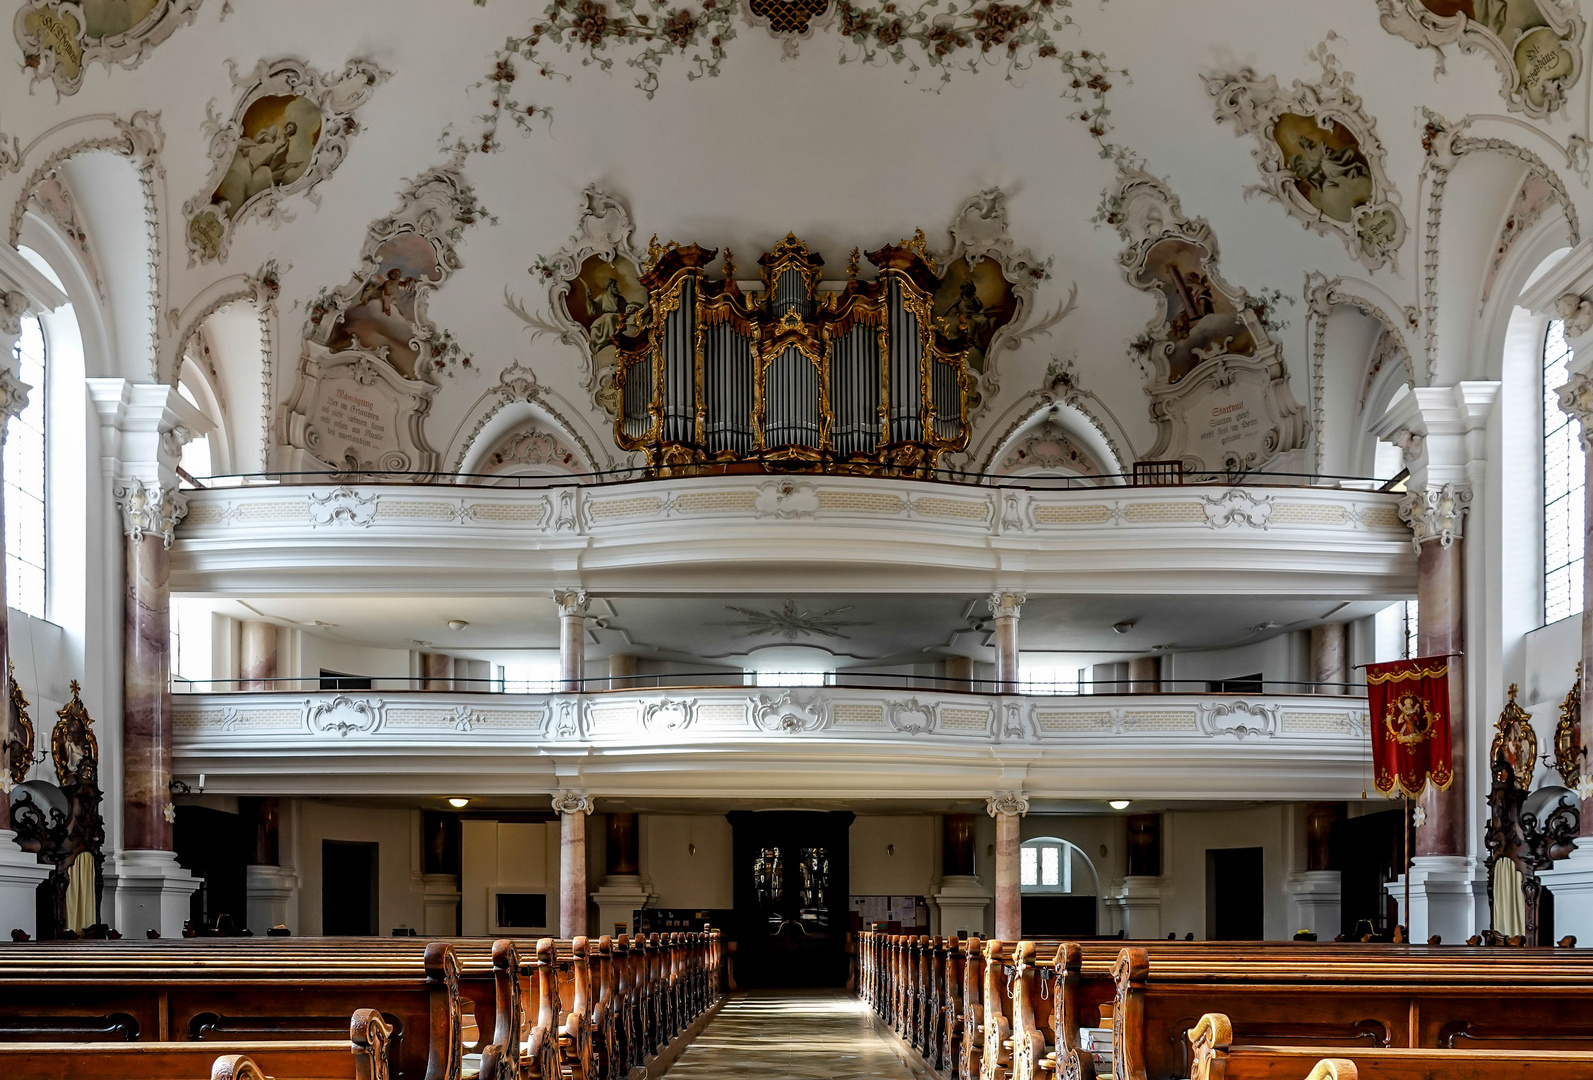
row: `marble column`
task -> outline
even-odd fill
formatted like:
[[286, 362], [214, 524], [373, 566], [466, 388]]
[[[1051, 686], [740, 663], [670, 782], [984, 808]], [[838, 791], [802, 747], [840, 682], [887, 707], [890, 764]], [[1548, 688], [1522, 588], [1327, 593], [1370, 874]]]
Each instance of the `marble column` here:
[[995, 591], [988, 596], [987, 603], [994, 622], [993, 634], [996, 657], [996, 693], [1016, 693], [1019, 683], [1019, 656], [1018, 621], [1022, 607], [1026, 600], [1026, 593], [1019, 591]]
[[559, 936], [566, 939], [587, 934], [587, 889], [585, 823], [594, 806], [592, 799], [586, 792], [563, 790], [552, 797], [553, 808], [560, 816], [561, 829], [560, 844], [560, 887]]
[[290, 925], [290, 904], [297, 876], [280, 865], [280, 800], [275, 797], [252, 797], [239, 799], [239, 814], [254, 820], [254, 849], [250, 862], [245, 866], [246, 924], [255, 936], [265, 936], [272, 927]]
[[170, 792], [172, 749], [171, 741], [169, 549], [176, 525], [186, 511], [187, 497], [180, 491], [134, 481], [117, 488], [126, 530], [126, 581], [124, 601], [124, 672], [122, 742], [122, 836], [124, 850], [171, 851], [172, 823], [176, 818]]
[[938, 933], [955, 938], [962, 930], [972, 936], [983, 936], [985, 932], [985, 913], [992, 903], [989, 891], [976, 875], [975, 840], [975, 816], [971, 814], [945, 814], [942, 820], [943, 841], [940, 889], [932, 896], [940, 915]]
[[585, 623], [590, 599], [585, 589], [561, 589], [554, 592], [553, 597], [560, 614], [560, 677], [563, 691], [569, 693], [578, 693], [583, 691], [584, 667]]
[[1346, 689], [1342, 684], [1348, 682], [1347, 655], [1347, 624], [1341, 622], [1324, 624], [1312, 627], [1310, 631], [1310, 644], [1312, 681], [1317, 684], [1312, 690], [1319, 694], [1344, 694]]
[[946, 681], [944, 689], [957, 692], [973, 690], [973, 658], [960, 655], [948, 655], [939, 660], [942, 678]]
[[1021, 891], [1020, 836], [1021, 817], [1028, 812], [1029, 800], [1020, 793], [1009, 791], [987, 798], [987, 811], [996, 821], [995, 886], [995, 940], [1014, 942], [1021, 937]]
[[446, 654], [422, 652], [419, 656], [421, 672], [421, 690], [447, 692], [453, 689], [454, 658]]
[[240, 624], [240, 651], [239, 672], [242, 691], [272, 691], [278, 689], [277, 627], [271, 623], [259, 620], [246, 620]]
[[1319, 940], [1330, 940], [1341, 931], [1342, 893], [1341, 873], [1333, 866], [1331, 841], [1333, 825], [1345, 815], [1345, 804], [1330, 802], [1315, 802], [1307, 805], [1305, 815], [1306, 869], [1290, 873], [1285, 884], [1291, 906], [1291, 931], [1306, 930], [1317, 933]]
[[[37, 932], [34, 898], [38, 884], [48, 876], [49, 868], [40, 864], [33, 853], [22, 851], [15, 842], [15, 832], [11, 829], [8, 796], [13, 779], [26, 776], [32, 762], [12, 762], [4, 751], [0, 749], [0, 933], [14, 927], [34, 936]], [[0, 289], [0, 468], [3, 468], [4, 438], [10, 419], [26, 409], [30, 387], [20, 381], [13, 350], [21, 332], [21, 319], [30, 304], [23, 293]], [[9, 671], [9, 627], [5, 575], [0, 571], [0, 672]], [[0, 537], [4, 536], [3, 490], [0, 490]], [[5, 722], [0, 722], [0, 747], [10, 737]]]
[[1447, 658], [1453, 780], [1447, 791], [1429, 785], [1420, 801], [1414, 851], [1416, 856], [1464, 856], [1467, 850], [1466, 779], [1467, 720], [1464, 661], [1464, 615], [1462, 522], [1472, 494], [1466, 489], [1451, 483], [1412, 492], [1400, 503], [1400, 514], [1412, 527], [1418, 555], [1418, 651], [1421, 656]]
[[1161, 678], [1160, 671], [1161, 666], [1159, 655], [1132, 658], [1128, 661], [1129, 687], [1130, 691], [1136, 693], [1153, 693], [1159, 691]]
[[614, 654], [609, 657], [609, 689], [625, 689], [637, 686], [638, 658], [632, 654]]
[[641, 878], [639, 854], [639, 814], [625, 812], [611, 812], [605, 816], [605, 877], [601, 887], [590, 896], [598, 908], [597, 934], [628, 934], [634, 932], [634, 912], [652, 899], [650, 888]]

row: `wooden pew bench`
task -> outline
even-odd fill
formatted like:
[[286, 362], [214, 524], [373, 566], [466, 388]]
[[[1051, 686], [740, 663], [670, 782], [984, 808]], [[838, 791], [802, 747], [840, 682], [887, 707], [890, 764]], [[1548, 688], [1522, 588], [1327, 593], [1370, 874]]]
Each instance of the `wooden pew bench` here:
[[1226, 1014], [1206, 1014], [1189, 1033], [1193, 1057], [1191, 1080], [1288, 1080], [1309, 1075], [1366, 1080], [1585, 1080], [1593, 1075], [1593, 1051], [1401, 1048], [1340, 1048], [1313, 1046], [1233, 1045], [1232, 1027]]
[[354, 1012], [346, 1040], [286, 1040], [231, 1043], [191, 1042], [52, 1043], [48, 1042], [0, 1043], [0, 1075], [9, 1080], [199, 1080], [222, 1072], [236, 1080], [244, 1080], [236, 1059], [248, 1058], [259, 1071], [279, 1080], [389, 1080], [388, 1055], [391, 1030], [374, 1008]]

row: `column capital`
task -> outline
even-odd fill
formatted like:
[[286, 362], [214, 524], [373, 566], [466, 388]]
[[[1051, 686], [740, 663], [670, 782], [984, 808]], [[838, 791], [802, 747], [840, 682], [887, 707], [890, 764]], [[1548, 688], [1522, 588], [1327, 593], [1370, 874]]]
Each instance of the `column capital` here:
[[1450, 386], [1403, 388], [1370, 430], [1377, 437], [1399, 446], [1410, 474], [1410, 489], [1438, 488], [1447, 485], [1470, 488], [1479, 477], [1486, 454], [1486, 426], [1499, 394], [1501, 382], [1480, 380], [1460, 382]]
[[1006, 791], [987, 797], [987, 813], [995, 819], [1005, 815], [1021, 817], [1029, 811], [1029, 799], [1018, 791]]
[[1581, 437], [1584, 449], [1593, 449], [1593, 375], [1585, 371], [1571, 372], [1566, 384], [1556, 389], [1559, 408], [1568, 416], [1578, 421], [1581, 426]]
[[164, 547], [169, 548], [174, 538], [176, 526], [188, 512], [188, 494], [174, 486], [167, 488], [158, 483], [148, 483], [135, 478], [116, 481], [113, 487], [113, 495], [122, 514], [124, 533], [136, 542], [148, 535], [157, 535], [162, 538]]
[[20, 380], [9, 355], [0, 360], [0, 443], [4, 442], [7, 431], [9, 419], [20, 415], [27, 407], [32, 386]]
[[594, 800], [587, 792], [565, 789], [554, 794], [552, 798], [552, 808], [561, 815], [574, 814], [583, 814], [590, 815], [594, 808]]
[[1448, 483], [1408, 492], [1398, 503], [1399, 517], [1410, 526], [1413, 532], [1413, 547], [1419, 554], [1422, 544], [1436, 541], [1444, 548], [1449, 548], [1462, 534], [1464, 516], [1472, 500], [1472, 493], [1469, 486]]
[[1025, 591], [999, 590], [988, 594], [987, 602], [991, 615], [998, 619], [1004, 618], [1019, 619], [1021, 610], [1027, 598]]
[[586, 590], [579, 588], [554, 589], [553, 598], [562, 617], [583, 617], [587, 614], [590, 601], [590, 597]]

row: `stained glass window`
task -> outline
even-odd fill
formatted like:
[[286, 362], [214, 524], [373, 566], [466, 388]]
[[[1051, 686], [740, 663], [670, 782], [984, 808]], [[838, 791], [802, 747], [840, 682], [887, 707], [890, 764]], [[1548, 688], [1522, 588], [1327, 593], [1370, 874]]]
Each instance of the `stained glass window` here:
[[9, 605], [43, 620], [46, 614], [46, 345], [41, 324], [35, 316], [23, 317], [21, 334], [14, 351], [19, 364], [18, 378], [31, 387], [26, 408], [8, 422], [4, 452], [4, 472], [6, 575], [7, 599]]
[[1565, 337], [1563, 321], [1550, 321], [1543, 351], [1544, 576], [1544, 619], [1547, 624], [1583, 611], [1583, 574], [1585, 461], [1581, 443], [1580, 423], [1559, 409], [1557, 390], [1568, 381], [1568, 364], [1574, 355]]

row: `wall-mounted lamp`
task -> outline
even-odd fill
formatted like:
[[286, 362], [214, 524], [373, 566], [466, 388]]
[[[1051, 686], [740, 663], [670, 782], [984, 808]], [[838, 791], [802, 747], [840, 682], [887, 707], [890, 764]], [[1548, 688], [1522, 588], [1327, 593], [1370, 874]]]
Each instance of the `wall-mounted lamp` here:
[[693, 843], [688, 843], [687, 847], [688, 855], [693, 856], [697, 853], [697, 846]]
[[447, 801], [449, 805], [457, 809], [461, 809], [468, 805], [470, 799], [462, 797], [450, 797]]
[[887, 854], [890, 856], [894, 856], [895, 849], [895, 845], [892, 843], [887, 845]]
[[1127, 808], [1131, 805], [1131, 801], [1126, 799], [1117, 799], [1115, 800], [1109, 800], [1108, 806], [1115, 810], [1123, 810]]

